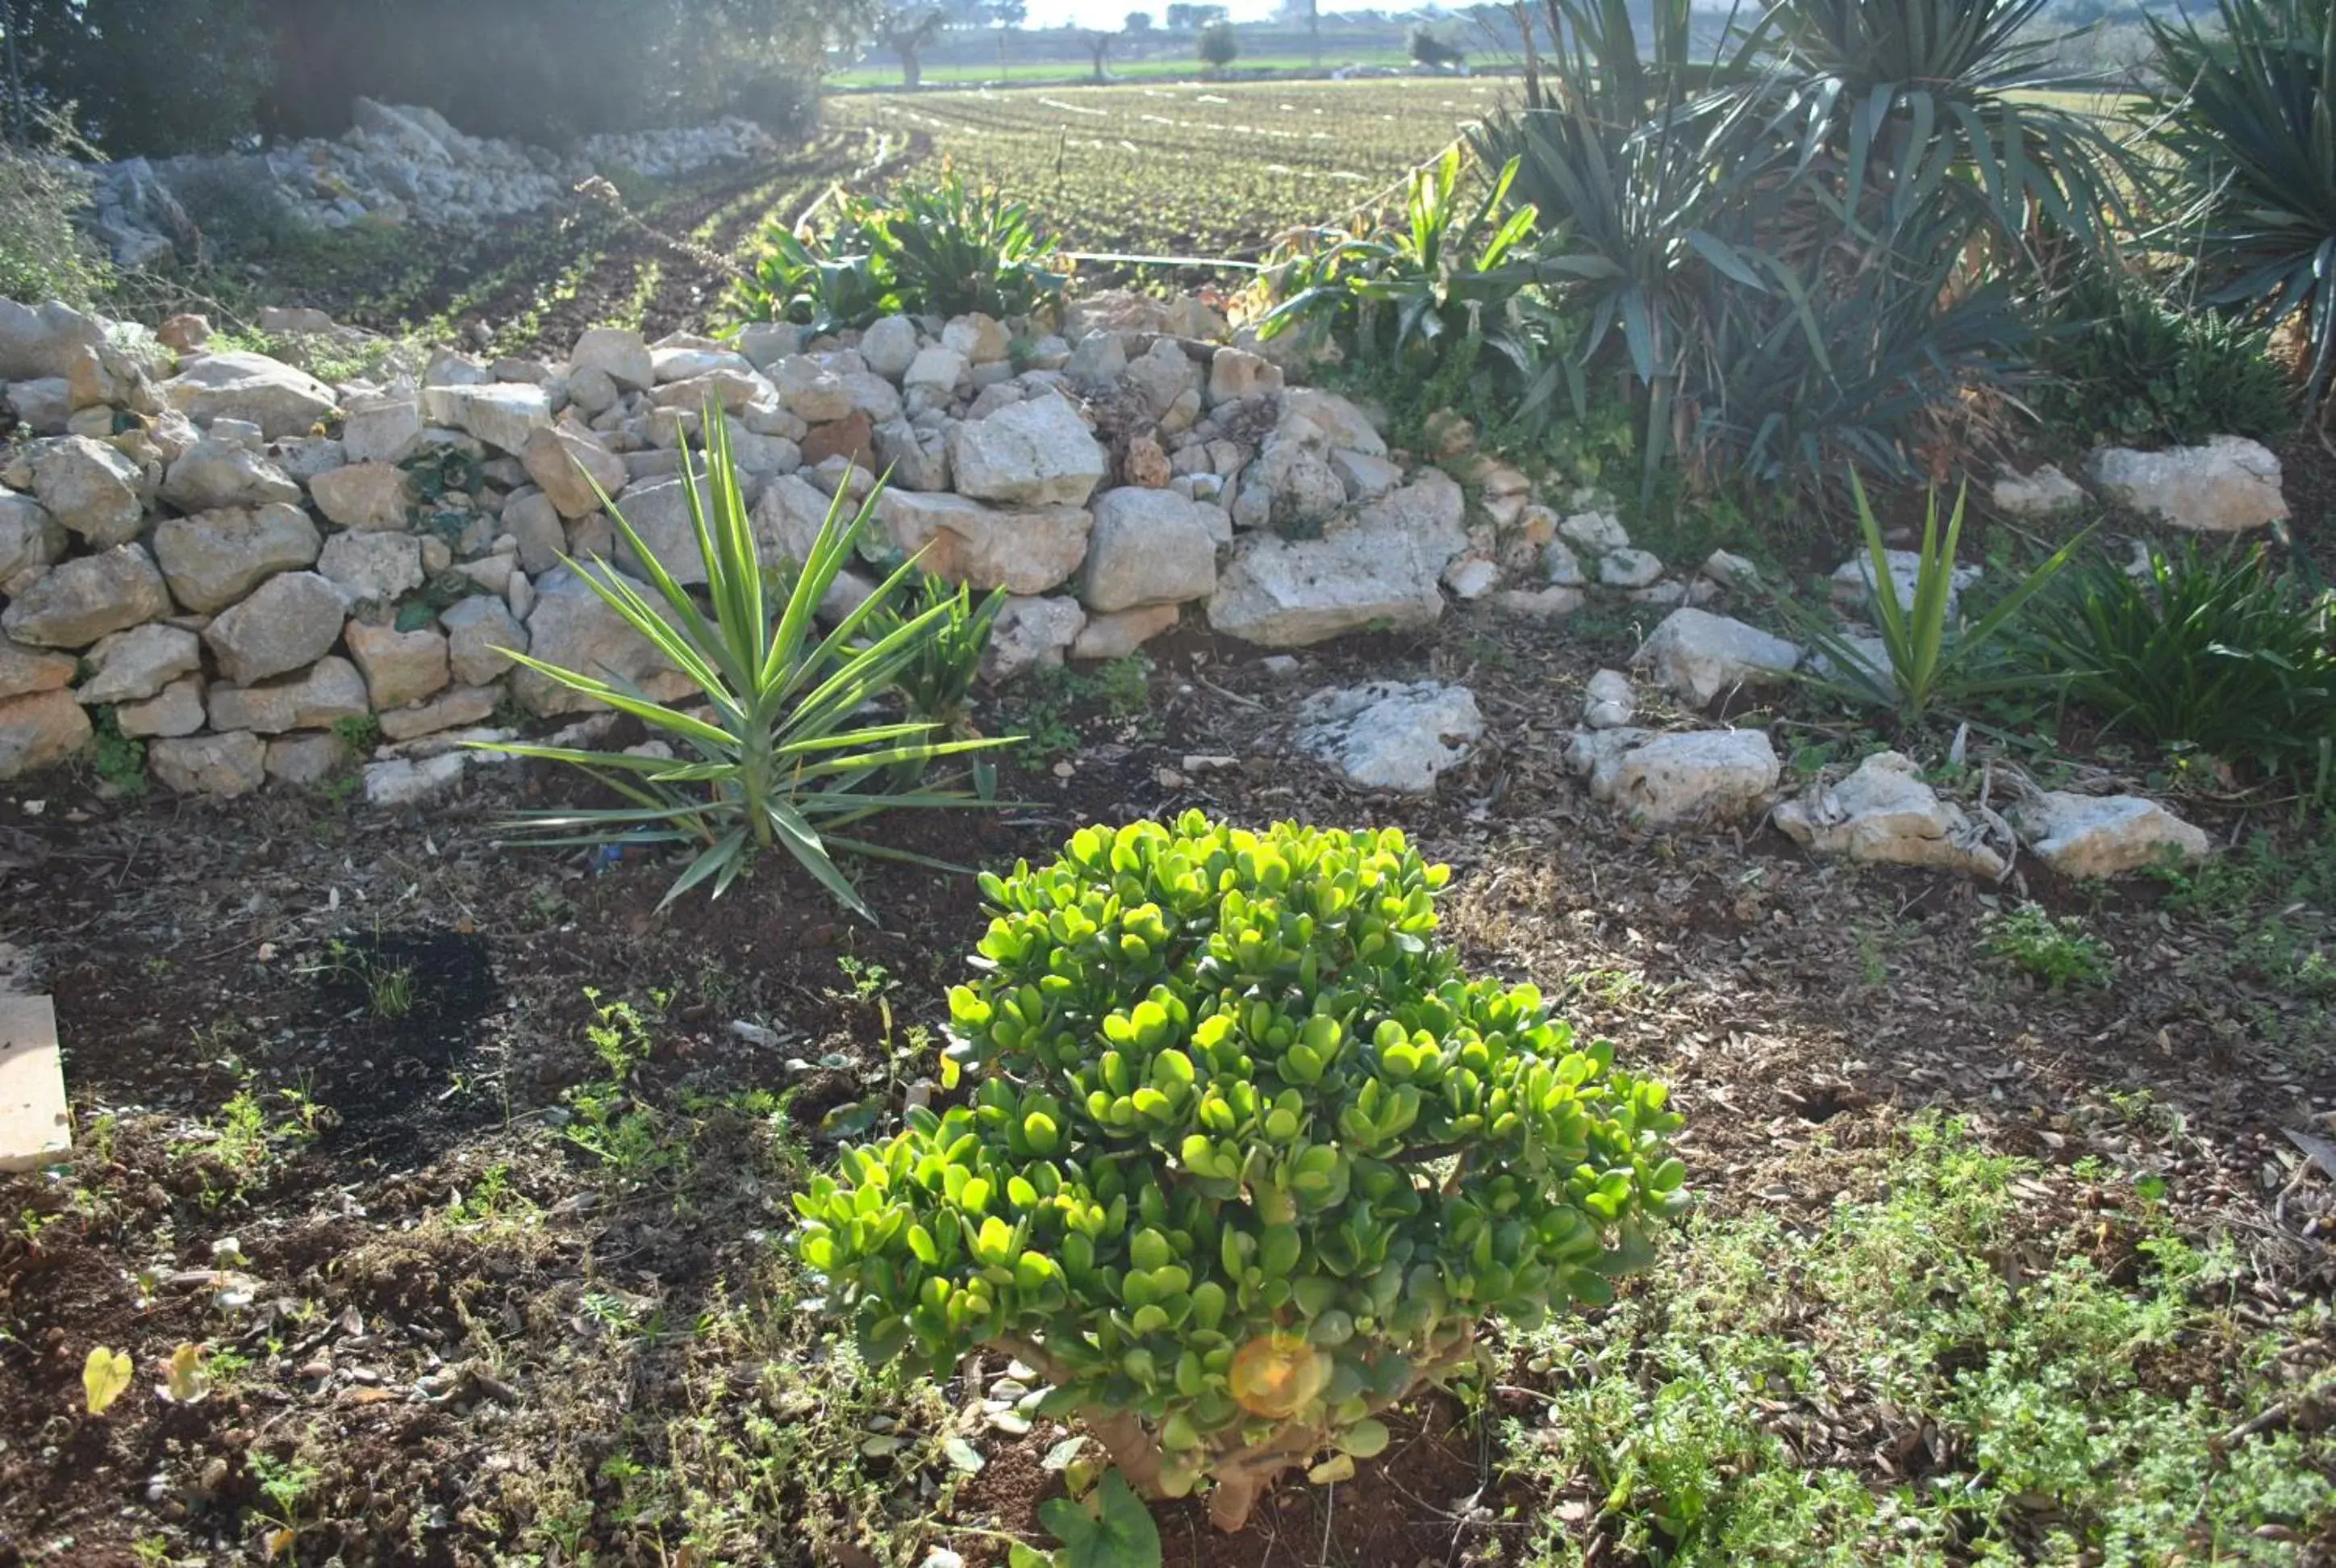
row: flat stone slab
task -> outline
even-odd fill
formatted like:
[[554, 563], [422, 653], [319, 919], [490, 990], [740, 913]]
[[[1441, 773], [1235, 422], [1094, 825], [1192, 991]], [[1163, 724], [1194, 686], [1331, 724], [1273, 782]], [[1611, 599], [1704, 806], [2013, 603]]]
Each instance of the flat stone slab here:
[[71, 1151], [71, 1127], [52, 999], [45, 996], [24, 996], [0, 990], [0, 1172], [29, 1171], [54, 1161]]

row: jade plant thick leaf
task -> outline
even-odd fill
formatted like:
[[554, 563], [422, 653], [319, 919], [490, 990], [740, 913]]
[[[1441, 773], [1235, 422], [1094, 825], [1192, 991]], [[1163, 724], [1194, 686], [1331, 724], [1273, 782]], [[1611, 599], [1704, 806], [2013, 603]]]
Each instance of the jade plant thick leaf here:
[[804, 1221], [797, 1245], [869, 1355], [938, 1377], [978, 1346], [1018, 1356], [1053, 1385], [1044, 1408], [1084, 1420], [1139, 1491], [1173, 1497], [1208, 1485], [1213, 1521], [1237, 1530], [1265, 1485], [1299, 1465], [1331, 1480], [1390, 1441], [1381, 1412], [1475, 1359], [1478, 1327], [1490, 1317], [1529, 1327], [1573, 1304], [1609, 1300], [1613, 1278], [1650, 1261], [1648, 1223], [1685, 1205], [1664, 1086], [1614, 1069], [1611, 1043], [1579, 1040], [1533, 988], [1468, 977], [1434, 940], [1446, 867], [1428, 865], [1399, 831], [1331, 832], [1283, 823], [1260, 835], [1194, 814], [1078, 833], [1054, 864], [980, 880], [992, 911], [972, 984], [953, 989], [942, 1084], [962, 1104], [910, 1109], [904, 1131], [881, 1144], [854, 1147], [795, 1200]]

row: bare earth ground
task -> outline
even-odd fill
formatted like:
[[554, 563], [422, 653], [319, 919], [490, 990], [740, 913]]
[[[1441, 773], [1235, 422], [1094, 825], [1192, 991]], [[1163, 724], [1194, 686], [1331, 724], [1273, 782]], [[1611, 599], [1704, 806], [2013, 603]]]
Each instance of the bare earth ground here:
[[[987, 1468], [969, 1480], [901, 1435], [935, 1432], [980, 1392], [969, 1384], [872, 1398], [851, 1357], [822, 1339], [783, 1258], [789, 1187], [868, 1114], [897, 1111], [980, 923], [970, 880], [886, 865], [867, 877], [882, 931], [842, 919], [802, 876], [774, 863], [725, 902], [652, 912], [673, 868], [498, 847], [494, 814], [557, 781], [495, 784], [418, 819], [303, 801], [107, 803], [73, 779], [0, 798], [0, 937], [33, 950], [55, 996], [84, 1152], [71, 1169], [0, 1180], [0, 1563], [258, 1562], [271, 1535], [281, 1561], [444, 1564], [700, 1562], [676, 1543], [723, 1509], [741, 1562], [866, 1564], [921, 1519], [1028, 1532], [1057, 1427], [986, 1435]], [[2038, 1233], [2110, 1246], [2110, 1228], [2057, 1173], [2085, 1154], [2159, 1179], [2185, 1233], [2228, 1235], [2241, 1261], [2236, 1310], [2264, 1321], [2331, 1294], [2329, 1188], [2281, 1129], [2336, 1133], [2336, 1030], [2327, 993], [2292, 986], [2261, 941], [2142, 882], [2104, 892], [2029, 870], [2011, 886], [1812, 862], [1768, 830], [1642, 836], [1609, 819], [1555, 764], [1590, 672], [1627, 654], [1631, 628], [1584, 622], [1547, 633], [1461, 614], [1422, 639], [1366, 638], [1309, 655], [1297, 682], [1276, 685], [1251, 653], [1182, 632], [1162, 652], [1144, 713], [1077, 712], [1084, 746], [1012, 782], [1022, 809], [906, 827], [919, 848], [993, 864], [1046, 854], [1078, 823], [1201, 808], [1238, 820], [1397, 823], [1456, 870], [1445, 929], [1475, 967], [1534, 981], [1678, 1094], [1694, 1185], [1709, 1209], [1806, 1222], [1872, 1177], [1872, 1152], [1924, 1106], [1970, 1116], [1989, 1146], [2035, 1157]], [[1171, 1563], [1484, 1563], [1548, 1507], [1585, 1540], [1601, 1528], [1594, 1506], [1519, 1495], [1493, 1437], [1506, 1388], [1481, 1412], [1437, 1402], [1350, 1486], [1287, 1489], [1240, 1538], [1213, 1537], [1187, 1505], [1159, 1511]], [[1465, 679], [1489, 719], [1487, 744], [1431, 801], [1355, 794], [1281, 747], [1297, 695], [1362, 673]], [[2114, 987], [2047, 993], [1982, 951], [1984, 920], [2023, 894], [2085, 917], [2119, 960]], [[1816, 1408], [1786, 1392], [1773, 1419], [1821, 1462], [1893, 1485], [1889, 1412]], [[587, 1041], [590, 989], [638, 1008], [648, 1061], [630, 1081], [611, 1080]], [[83, 1414], [83, 1359], [102, 1343], [135, 1358], [137, 1384], [103, 1419]], [[151, 1392], [177, 1345], [209, 1345], [209, 1391], [187, 1404]], [[2325, 902], [2273, 911], [2287, 940], [2328, 941]], [[2282, 818], [2189, 803], [2233, 842]], [[412, 1004], [385, 1018], [371, 980], [409, 971]], [[938, 1533], [977, 1563], [995, 1545]]]

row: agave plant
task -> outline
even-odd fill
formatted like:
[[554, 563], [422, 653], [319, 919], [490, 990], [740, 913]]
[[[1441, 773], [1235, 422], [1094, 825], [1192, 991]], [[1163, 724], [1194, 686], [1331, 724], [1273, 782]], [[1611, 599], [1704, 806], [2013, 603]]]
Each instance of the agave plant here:
[[2192, 198], [2185, 243], [2207, 285], [2206, 302], [2240, 307], [2268, 326], [2304, 311], [2312, 353], [2304, 395], [2306, 417], [2316, 412], [2336, 363], [2336, 302], [2325, 282], [2336, 259], [2336, 32], [2327, 0], [2218, 0], [2220, 32], [2203, 32], [2185, 16], [2175, 23], [2148, 18], [2156, 48], [2155, 80], [2139, 109], [2156, 143], [2171, 155]]
[[1955, 624], [1956, 564], [1968, 491], [1960, 490], [1942, 531], [1937, 492], [1931, 491], [1911, 599], [1902, 602], [1881, 528], [1854, 469], [1849, 475], [1867, 551], [1866, 567], [1881, 644], [1879, 658], [1813, 614], [1801, 615], [1803, 633], [1822, 656], [1826, 671], [1821, 683], [1852, 701], [1894, 709], [1903, 724], [1917, 724], [1941, 701], [2037, 685], [2033, 675], [1990, 671], [2005, 651], [2007, 633], [2028, 603], [2059, 577], [2082, 537], [2065, 545], [2020, 580], [1974, 623]]
[[649, 593], [599, 561], [575, 568], [595, 593], [694, 686], [698, 701], [686, 707], [658, 700], [613, 671], [596, 675], [515, 652], [510, 657], [560, 685], [643, 722], [678, 755], [669, 757], [501, 742], [485, 749], [580, 767], [630, 804], [522, 813], [515, 824], [534, 841], [552, 845], [693, 844], [699, 851], [666, 894], [660, 908], [704, 883], [718, 897], [767, 850], [783, 847], [849, 910], [874, 918], [833, 859], [838, 850], [897, 859], [920, 859], [842, 832], [891, 809], [985, 804], [978, 796], [940, 792], [886, 793], [888, 770], [1007, 743], [1002, 740], [939, 738], [932, 721], [868, 716], [939, 636], [949, 612], [945, 603], [898, 618], [871, 638], [864, 633], [917, 573], [907, 560], [868, 598], [822, 634], [813, 618], [873, 515], [881, 486], [852, 511], [842, 490], [782, 602], [769, 602], [756, 541], [720, 418], [706, 418], [711, 442], [705, 473], [685, 448], [684, 480], [711, 609], [703, 609], [612, 503], [611, 522], [648, 579]]

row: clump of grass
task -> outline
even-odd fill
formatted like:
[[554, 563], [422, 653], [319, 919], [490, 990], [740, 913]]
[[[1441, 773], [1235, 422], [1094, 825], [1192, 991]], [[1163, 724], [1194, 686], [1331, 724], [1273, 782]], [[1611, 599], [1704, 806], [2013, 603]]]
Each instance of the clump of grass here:
[[2029, 901], [1987, 920], [1981, 941], [1988, 953], [2057, 993], [2072, 984], [2086, 987], [2107, 986], [2115, 972], [2115, 956], [2107, 943], [2088, 934], [2079, 918], [2056, 916]]
[[[1536, 1483], [1591, 1495], [1597, 1528], [1565, 1528], [1552, 1510], [1524, 1563], [1577, 1568], [1602, 1553], [1685, 1568], [1747, 1563], [2298, 1563], [2297, 1544], [2336, 1517], [2336, 1434], [2244, 1426], [2292, 1389], [2288, 1352], [2325, 1330], [2323, 1310], [2255, 1328], [2224, 1307], [2236, 1261], [2225, 1243], [2204, 1251], [2165, 1229], [2162, 1211], [2102, 1182], [2101, 1208], [2132, 1242], [2129, 1258], [2074, 1250], [2038, 1271], [2003, 1268], [2006, 1256], [2033, 1257], [2052, 1225], [2030, 1197], [2036, 1167], [1986, 1151], [1960, 1122], [1925, 1118], [1895, 1141], [1885, 1160], [1816, 1223], [1802, 1227], [1771, 1213], [1696, 1220], [1667, 1250], [1666, 1264], [1600, 1320], [1544, 1330], [1526, 1349], [1557, 1380], [1544, 1422], [1510, 1445]], [[1836, 1455], [1886, 1451], [1900, 1484], [1878, 1488]], [[2209, 1363], [2220, 1375], [2199, 1387], [2195, 1369]]]

